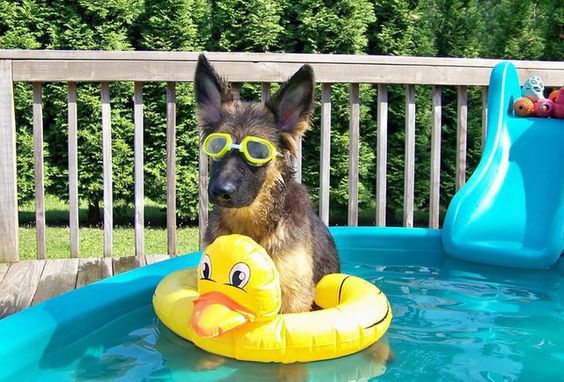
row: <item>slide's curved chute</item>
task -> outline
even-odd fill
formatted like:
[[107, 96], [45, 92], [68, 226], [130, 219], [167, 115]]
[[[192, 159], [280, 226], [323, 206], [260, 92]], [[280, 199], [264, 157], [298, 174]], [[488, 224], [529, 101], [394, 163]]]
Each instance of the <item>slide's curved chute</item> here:
[[564, 120], [551, 118], [524, 118], [516, 116], [512, 109], [513, 102], [520, 97], [519, 79], [515, 67], [510, 62], [503, 62], [494, 67], [490, 80], [486, 144], [481, 160], [475, 172], [458, 192], [449, 205], [443, 228], [443, 246], [449, 255], [461, 259], [491, 264], [525, 268], [545, 268], [555, 263], [564, 249]]

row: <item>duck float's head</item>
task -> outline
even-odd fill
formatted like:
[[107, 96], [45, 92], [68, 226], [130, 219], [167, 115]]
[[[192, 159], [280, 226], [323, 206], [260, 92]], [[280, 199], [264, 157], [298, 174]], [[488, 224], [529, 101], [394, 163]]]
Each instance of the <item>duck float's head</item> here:
[[264, 248], [247, 236], [237, 235], [219, 236], [215, 241], [206, 248], [198, 267], [198, 291], [200, 296], [194, 302], [194, 308], [192, 316], [192, 328], [199, 337], [210, 338], [220, 336], [224, 333], [250, 322], [263, 321], [269, 320], [278, 314], [281, 303], [281, 295], [279, 277], [276, 267]]

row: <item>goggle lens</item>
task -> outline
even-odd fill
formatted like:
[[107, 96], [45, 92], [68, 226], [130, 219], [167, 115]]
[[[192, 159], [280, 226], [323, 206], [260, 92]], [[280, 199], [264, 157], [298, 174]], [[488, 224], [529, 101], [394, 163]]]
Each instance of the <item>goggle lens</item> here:
[[217, 155], [221, 153], [225, 148], [228, 142], [227, 137], [223, 136], [210, 136], [210, 138], [206, 140], [206, 145], [205, 143], [204, 151], [209, 155]]
[[246, 147], [248, 155], [252, 157], [253, 159], [261, 161], [266, 160], [271, 157], [271, 149], [266, 143], [250, 140], [246, 142]]

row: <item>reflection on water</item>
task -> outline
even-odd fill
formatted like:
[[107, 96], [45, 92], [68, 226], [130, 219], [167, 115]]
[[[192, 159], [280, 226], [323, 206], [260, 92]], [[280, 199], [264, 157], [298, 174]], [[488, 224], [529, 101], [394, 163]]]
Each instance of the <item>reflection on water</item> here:
[[49, 359], [42, 361], [43, 368], [29, 371], [30, 378], [43, 380], [156, 381], [341, 381], [375, 379], [389, 381], [425, 380], [438, 381], [559, 380], [564, 366], [564, 282], [562, 262], [551, 271], [524, 271], [474, 265], [448, 259], [441, 267], [407, 266], [378, 266], [373, 264], [343, 263], [343, 272], [358, 275], [378, 285], [388, 295], [395, 316], [386, 337], [395, 353], [395, 360], [386, 366], [373, 359], [368, 351], [335, 360], [293, 365], [265, 364], [237, 361], [208, 354], [172, 333], [156, 319], [151, 307], [145, 307], [113, 322], [65, 349], [50, 355], [54, 365], [66, 364], [60, 359], [67, 359], [66, 366], [49, 368]]
[[[396, 355], [396, 362], [389, 366], [382, 380], [429, 380], [458, 381], [479, 380], [489, 381], [514, 380], [561, 380], [561, 371], [564, 364], [564, 279], [557, 269], [548, 271], [515, 270], [470, 264], [448, 259], [439, 269], [412, 267], [387, 267], [376, 271], [381, 278], [381, 287], [390, 297], [394, 311], [394, 318], [388, 336]], [[363, 265], [352, 265], [353, 270]]]

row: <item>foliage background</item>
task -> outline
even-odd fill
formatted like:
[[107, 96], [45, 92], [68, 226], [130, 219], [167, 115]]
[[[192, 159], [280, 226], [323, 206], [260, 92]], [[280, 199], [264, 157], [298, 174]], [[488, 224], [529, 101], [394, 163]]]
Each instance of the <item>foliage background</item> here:
[[[107, 0], [103, 2], [91, 0], [0, 0], [0, 48], [55, 49], [287, 52], [332, 53], [551, 60], [564, 60], [564, 8], [559, 0], [532, 1], [528, 0], [280, 0]], [[81, 200], [89, 205], [88, 223], [97, 225], [102, 194], [100, 84], [78, 84], [79, 135], [79, 191]], [[197, 221], [197, 135], [192, 84], [177, 84], [177, 198], [179, 222], [189, 224]], [[117, 207], [124, 210], [133, 204], [133, 84], [115, 82], [111, 86], [114, 183], [114, 199]], [[67, 198], [66, 84], [48, 84], [43, 87], [44, 109], [46, 192], [63, 200]], [[165, 130], [166, 126], [165, 83], [147, 83], [144, 88], [145, 118], [145, 152], [146, 196], [158, 203], [164, 203], [166, 196]], [[346, 215], [348, 183], [348, 85], [334, 85], [332, 89], [331, 222], [339, 224]], [[403, 205], [404, 133], [404, 87], [389, 86], [388, 188], [388, 225], [400, 225]], [[374, 222], [376, 143], [376, 86], [361, 85], [361, 147], [359, 199], [362, 225]], [[431, 91], [429, 87], [417, 86], [416, 179], [416, 224], [426, 226], [429, 194]], [[20, 203], [33, 199], [33, 150], [31, 116], [31, 85], [18, 83], [16, 87], [18, 194]], [[456, 124], [456, 88], [444, 88], [443, 95], [441, 204], [445, 209], [454, 192]], [[319, 166], [319, 109], [304, 143], [303, 181], [310, 189], [314, 201], [318, 200]], [[468, 176], [479, 160], [481, 143], [481, 89], [469, 88]], [[257, 99], [260, 91], [256, 85], [245, 85], [242, 90], [243, 97]]]

